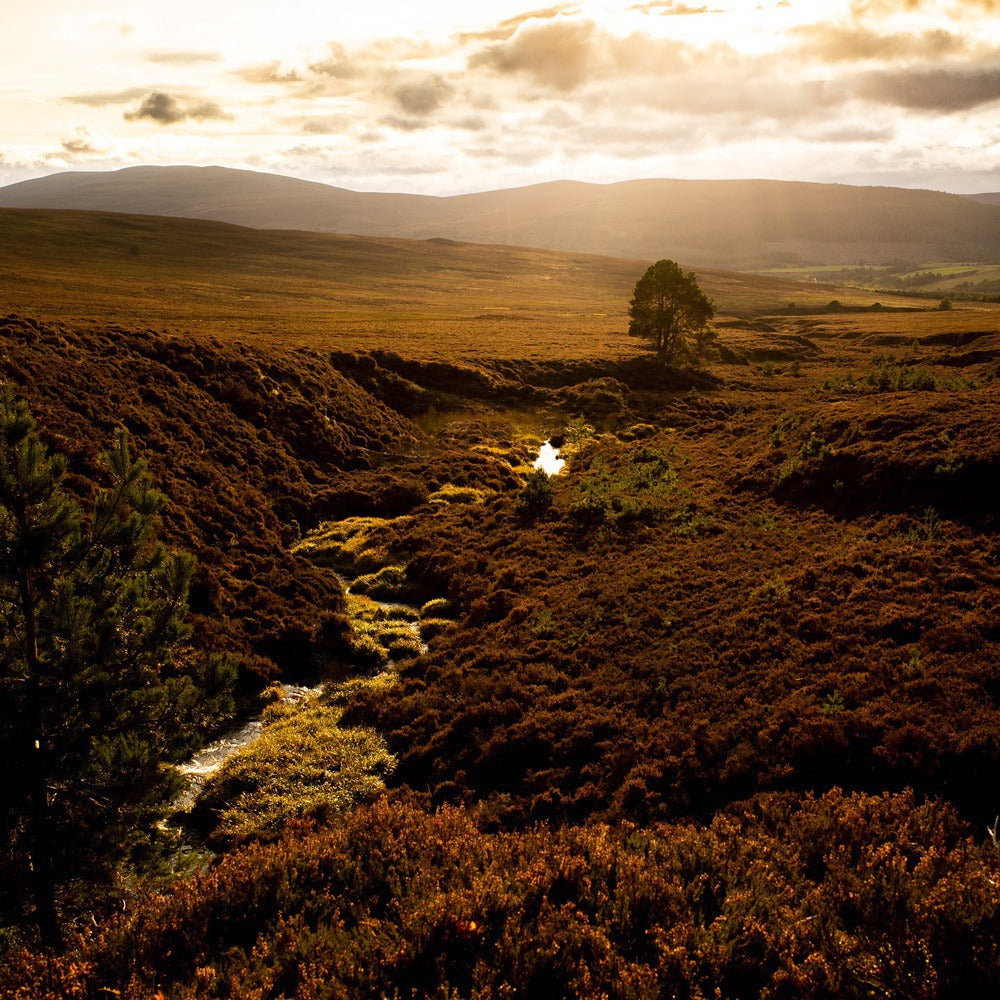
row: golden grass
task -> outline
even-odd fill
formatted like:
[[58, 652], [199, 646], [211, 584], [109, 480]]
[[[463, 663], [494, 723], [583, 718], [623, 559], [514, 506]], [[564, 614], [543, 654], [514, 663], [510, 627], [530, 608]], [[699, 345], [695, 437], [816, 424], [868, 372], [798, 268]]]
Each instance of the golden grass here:
[[[634, 355], [637, 343], [626, 336], [628, 296], [648, 262], [508, 247], [243, 229], [219, 223], [137, 216], [0, 209], [0, 308], [72, 323], [117, 324], [317, 348], [362, 351], [384, 347], [412, 357], [448, 359], [499, 358], [569, 359]], [[717, 303], [721, 316], [749, 316], [776, 312], [794, 301], [799, 308], [817, 308], [837, 297], [846, 307], [871, 305], [872, 293], [843, 287], [698, 268], [698, 278]], [[945, 323], [932, 309], [918, 314], [851, 314], [822, 317], [826, 327], [911, 328], [917, 322]], [[995, 317], [996, 306], [960, 307], [947, 315], [948, 329], [982, 328], [984, 311]], [[924, 300], [882, 296], [883, 304], [933, 307]]]

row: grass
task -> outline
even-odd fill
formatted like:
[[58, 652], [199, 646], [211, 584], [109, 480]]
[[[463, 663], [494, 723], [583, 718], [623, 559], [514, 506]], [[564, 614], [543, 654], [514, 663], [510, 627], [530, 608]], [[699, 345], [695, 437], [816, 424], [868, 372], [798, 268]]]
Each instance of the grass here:
[[[626, 336], [628, 296], [648, 262], [519, 248], [246, 229], [219, 223], [112, 214], [2, 209], [0, 213], [0, 276], [4, 292], [2, 308], [74, 323], [115, 323], [204, 334], [227, 339], [357, 351], [388, 347], [412, 357], [457, 359], [464, 358], [574, 359], [635, 354], [637, 344]], [[815, 309], [838, 297], [846, 309], [870, 305], [870, 295], [838, 285], [793, 282], [783, 277], [731, 273], [698, 268], [698, 277], [723, 317], [778, 312], [790, 301]], [[927, 302], [900, 297], [896, 304], [925, 307]]]
[[305, 556], [318, 565], [327, 566], [337, 571], [351, 575], [374, 572], [388, 561], [388, 554], [380, 544], [371, 537], [373, 532], [387, 523], [386, 519], [367, 517], [353, 517], [324, 524], [297, 544], [295, 551]]
[[277, 704], [268, 709], [265, 728], [259, 738], [229, 759], [205, 784], [194, 809], [218, 815], [211, 837], [217, 841], [231, 842], [275, 834], [292, 815], [342, 813], [359, 804], [375, 799], [384, 788], [384, 780], [394, 769], [396, 760], [388, 751], [383, 738], [369, 728], [340, 728], [341, 709], [312, 699], [297, 705]]

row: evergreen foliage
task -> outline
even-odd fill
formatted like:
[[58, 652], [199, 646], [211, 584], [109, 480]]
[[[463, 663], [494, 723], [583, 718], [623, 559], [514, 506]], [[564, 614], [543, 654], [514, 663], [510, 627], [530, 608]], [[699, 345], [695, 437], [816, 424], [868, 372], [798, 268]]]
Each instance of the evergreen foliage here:
[[165, 498], [153, 488], [146, 463], [133, 457], [127, 433], [120, 429], [104, 459], [110, 485], [98, 494], [89, 518], [64, 489], [65, 459], [48, 453], [26, 404], [0, 386], [0, 747], [6, 767], [0, 773], [0, 884], [5, 902], [0, 922], [24, 922], [29, 896], [43, 942], [61, 944], [60, 909], [71, 902], [73, 885], [86, 885], [93, 905], [93, 889], [149, 859], [157, 838], [157, 825], [183, 781], [171, 764], [192, 750], [197, 728], [231, 707], [228, 693], [233, 671], [224, 659], [215, 656], [192, 674], [180, 671], [176, 654], [187, 633], [184, 621], [194, 561], [190, 555], [168, 552], [154, 537]]
[[707, 325], [715, 314], [714, 305], [699, 287], [693, 272], [685, 272], [673, 260], [659, 260], [648, 268], [635, 286], [629, 309], [630, 324], [629, 335], [644, 338], [652, 342], [659, 357], [670, 363], [686, 356], [705, 353], [712, 338]]

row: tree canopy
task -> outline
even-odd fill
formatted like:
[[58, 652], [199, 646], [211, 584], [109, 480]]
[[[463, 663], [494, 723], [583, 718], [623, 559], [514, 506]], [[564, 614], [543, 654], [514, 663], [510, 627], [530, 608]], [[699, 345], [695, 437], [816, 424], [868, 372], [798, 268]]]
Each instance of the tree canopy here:
[[683, 357], [702, 353], [710, 338], [709, 323], [715, 314], [714, 304], [700, 288], [693, 272], [684, 272], [674, 260], [662, 259], [650, 266], [635, 286], [629, 309], [630, 322], [629, 335], [650, 339], [659, 357], [667, 361], [676, 361]]
[[233, 675], [228, 663], [217, 658], [197, 669], [177, 663], [177, 652], [186, 635], [187, 595], [195, 561], [189, 555], [169, 552], [155, 539], [157, 519], [166, 499], [153, 489], [146, 464], [133, 458], [127, 433], [120, 429], [104, 459], [110, 485], [98, 495], [89, 518], [64, 488], [65, 459], [48, 453], [27, 407], [8, 387], [0, 386], [0, 749], [5, 763], [0, 776], [0, 885], [6, 913], [0, 913], [0, 923], [18, 920], [29, 896], [45, 943], [60, 944], [59, 893], [77, 879], [101, 880], [139, 861], [155, 841], [157, 824], [183, 780], [170, 765], [192, 750], [199, 722], [231, 708], [228, 691]]

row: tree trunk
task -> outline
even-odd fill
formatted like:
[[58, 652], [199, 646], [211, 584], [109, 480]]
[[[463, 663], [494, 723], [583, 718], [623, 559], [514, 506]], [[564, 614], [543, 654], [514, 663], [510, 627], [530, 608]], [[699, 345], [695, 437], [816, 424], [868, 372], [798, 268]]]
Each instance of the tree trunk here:
[[60, 951], [63, 946], [63, 938], [55, 899], [55, 882], [52, 869], [51, 821], [44, 762], [45, 750], [39, 738], [29, 750], [33, 764], [31, 777], [30, 850], [31, 883], [38, 925], [43, 943], [47, 946]]
[[25, 571], [20, 580], [22, 607], [25, 621], [26, 655], [30, 688], [30, 721], [27, 752], [30, 771], [28, 786], [30, 790], [29, 851], [32, 891], [41, 938], [44, 944], [58, 951], [64, 946], [56, 904], [52, 857], [52, 834], [47, 782], [47, 749], [43, 722], [44, 712], [41, 678], [41, 664], [38, 652], [36, 607], [33, 583], [29, 572]]

